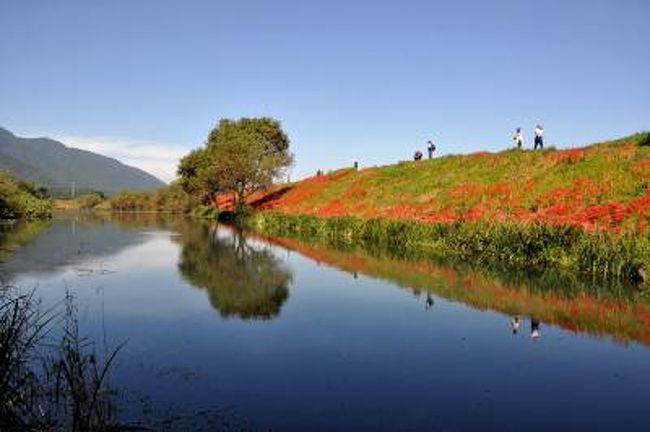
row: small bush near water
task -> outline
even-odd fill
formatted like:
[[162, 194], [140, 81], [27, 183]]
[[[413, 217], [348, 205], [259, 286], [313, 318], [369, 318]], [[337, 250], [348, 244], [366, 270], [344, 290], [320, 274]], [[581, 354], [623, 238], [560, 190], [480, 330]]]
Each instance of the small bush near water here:
[[102, 192], [91, 192], [86, 194], [79, 196], [75, 201], [79, 208], [83, 210], [90, 210], [104, 202], [106, 198]]
[[0, 219], [34, 219], [50, 217], [52, 205], [50, 200], [45, 197], [41, 190], [28, 183], [22, 183], [16, 182], [5, 170], [0, 170]]
[[369, 248], [378, 247], [384, 248], [399, 256], [418, 259], [448, 259], [469, 262], [482, 267], [499, 267], [532, 271], [550, 268], [575, 272], [598, 281], [622, 281], [634, 283], [642, 282], [650, 263], [650, 240], [646, 237], [630, 235], [618, 235], [602, 232], [587, 232], [577, 227], [534, 223], [504, 223], [492, 224], [485, 222], [431, 224], [383, 219], [364, 219], [356, 217], [335, 217], [325, 218], [309, 215], [290, 215], [271, 212], [259, 212], [247, 218], [244, 223], [253, 229], [272, 235], [296, 237], [308, 241], [323, 241], [333, 244], [359, 244]]

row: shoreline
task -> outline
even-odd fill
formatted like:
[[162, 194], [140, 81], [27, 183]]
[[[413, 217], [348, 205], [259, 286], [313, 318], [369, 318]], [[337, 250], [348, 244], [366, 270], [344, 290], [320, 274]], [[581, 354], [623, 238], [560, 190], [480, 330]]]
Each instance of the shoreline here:
[[427, 224], [409, 221], [376, 218], [368, 219], [352, 216], [321, 217], [312, 215], [294, 215], [283, 213], [266, 211], [253, 213], [237, 220], [245, 227], [261, 233], [341, 246], [361, 246], [371, 249], [380, 247], [399, 257], [415, 259], [457, 261], [489, 268], [499, 267], [505, 270], [536, 272], [551, 270], [573, 273], [593, 282], [604, 283], [613, 281], [646, 288], [649, 282], [646, 273], [650, 265], [650, 239], [629, 234], [615, 234], [604, 232], [589, 232], [573, 226], [549, 225], [537, 223], [510, 223], [460, 222], [445, 224]]

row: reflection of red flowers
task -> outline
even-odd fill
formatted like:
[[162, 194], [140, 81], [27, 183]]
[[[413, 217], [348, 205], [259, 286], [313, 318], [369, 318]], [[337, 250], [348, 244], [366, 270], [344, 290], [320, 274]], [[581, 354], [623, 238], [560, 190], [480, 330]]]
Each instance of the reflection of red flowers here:
[[428, 261], [415, 261], [379, 258], [362, 251], [342, 252], [320, 245], [308, 245], [296, 240], [285, 238], [264, 237], [267, 241], [296, 251], [317, 261], [326, 263], [349, 272], [354, 272], [397, 280], [406, 279], [400, 286], [410, 286], [419, 291], [430, 290], [441, 296], [466, 303], [481, 310], [492, 309], [511, 315], [533, 315], [545, 322], [555, 324], [572, 331], [585, 331], [592, 334], [609, 335], [620, 341], [634, 340], [650, 345], [650, 310], [644, 302], [628, 302], [623, 299], [605, 298], [582, 292], [574, 296], [565, 296], [558, 292], [540, 293], [524, 285], [514, 289], [494, 277], [472, 272], [457, 272], [451, 267], [437, 265]]

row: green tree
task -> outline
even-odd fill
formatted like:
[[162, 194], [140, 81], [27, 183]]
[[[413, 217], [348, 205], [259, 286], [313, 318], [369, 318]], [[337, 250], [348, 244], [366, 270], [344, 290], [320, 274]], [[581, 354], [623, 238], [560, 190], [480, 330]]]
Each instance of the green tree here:
[[289, 140], [278, 121], [271, 118], [244, 118], [237, 120], [222, 119], [216, 128], [211, 131], [204, 147], [192, 151], [179, 162], [178, 173], [183, 187], [187, 192], [199, 197], [205, 202], [209, 202], [216, 192], [232, 192], [236, 194], [238, 209], [244, 205], [246, 196], [254, 190], [271, 186], [274, 181], [278, 179], [293, 162], [293, 156], [289, 150]]
[[209, 203], [212, 186], [207, 184], [204, 174], [207, 163], [207, 152], [204, 147], [192, 151], [181, 159], [177, 168], [177, 173], [179, 177], [179, 182], [185, 192], [200, 199], [204, 203]]

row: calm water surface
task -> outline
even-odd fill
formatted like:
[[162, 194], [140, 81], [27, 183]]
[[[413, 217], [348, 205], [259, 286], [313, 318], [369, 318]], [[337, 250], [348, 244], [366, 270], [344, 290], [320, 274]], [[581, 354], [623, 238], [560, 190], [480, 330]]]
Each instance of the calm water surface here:
[[[649, 430], [650, 361], [648, 317], [641, 293], [608, 293], [607, 289], [558, 295], [544, 287], [521, 286], [432, 264], [402, 262], [363, 252], [342, 252], [280, 239], [268, 239], [242, 234], [230, 228], [181, 219], [75, 217], [59, 218], [50, 224], [4, 230], [3, 239], [15, 252], [3, 253], [2, 278], [26, 290], [33, 287], [45, 304], [61, 301], [67, 288], [77, 297], [84, 331], [96, 340], [106, 339], [111, 347], [128, 340], [112, 379], [122, 393], [124, 419], [180, 414], [190, 420], [167, 424], [172, 429], [210, 429], [214, 425], [196, 413], [223, 413], [257, 430], [291, 431], [548, 430]], [[511, 319], [520, 316], [518, 332]]]

